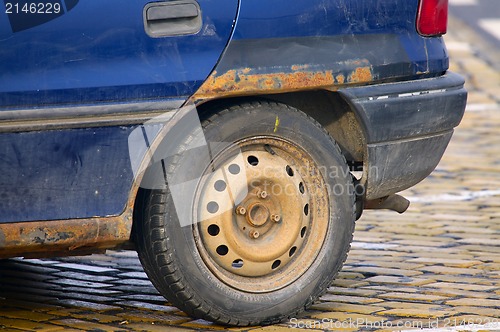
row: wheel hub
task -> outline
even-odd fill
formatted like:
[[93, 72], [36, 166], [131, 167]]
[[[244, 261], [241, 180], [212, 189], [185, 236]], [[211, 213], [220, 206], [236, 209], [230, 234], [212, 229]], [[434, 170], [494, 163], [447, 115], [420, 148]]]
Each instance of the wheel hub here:
[[248, 210], [249, 211], [247, 215], [247, 220], [250, 225], [250, 226], [254, 226], [259, 227], [263, 225], [268, 221], [270, 217], [270, 213], [268, 208], [263, 204], [257, 202], [250, 206]]

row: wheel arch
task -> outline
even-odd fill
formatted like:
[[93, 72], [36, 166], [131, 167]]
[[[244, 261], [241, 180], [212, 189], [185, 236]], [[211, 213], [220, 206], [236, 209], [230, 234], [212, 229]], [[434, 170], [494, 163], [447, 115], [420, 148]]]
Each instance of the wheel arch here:
[[323, 126], [340, 146], [343, 154], [349, 162], [363, 162], [366, 152], [366, 141], [363, 127], [354, 108], [337, 92], [325, 90], [311, 90], [307, 91], [303, 91], [273, 94], [266, 94], [253, 96], [221, 98], [209, 100], [197, 106], [200, 116], [206, 112], [210, 112], [215, 108], [248, 101], [263, 99], [282, 103], [298, 109], [310, 116]]

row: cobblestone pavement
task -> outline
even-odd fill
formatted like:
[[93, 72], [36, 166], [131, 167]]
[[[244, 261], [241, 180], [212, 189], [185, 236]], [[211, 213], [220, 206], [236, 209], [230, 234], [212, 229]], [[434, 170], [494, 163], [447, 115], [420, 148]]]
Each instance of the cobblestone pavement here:
[[[416, 330], [422, 327], [460, 327], [452, 330], [475, 330], [500, 331], [500, 325], [493, 324], [500, 316], [500, 75], [476, 55], [473, 46], [463, 39], [463, 31], [450, 29], [447, 39], [453, 70], [466, 75], [469, 98], [468, 110], [440, 165], [428, 179], [405, 193], [413, 202], [408, 212], [402, 215], [391, 212], [367, 211], [357, 223], [353, 246], [348, 259], [338, 278], [321, 300], [302, 316], [285, 323], [273, 326], [231, 329], [235, 331], [295, 331], [328, 330], [371, 331]], [[178, 331], [224, 329], [205, 321], [192, 319], [164, 301], [147, 279], [134, 252], [124, 251], [86, 257], [43, 260], [8, 260], [0, 263], [0, 329], [15, 331], [72, 331]]]

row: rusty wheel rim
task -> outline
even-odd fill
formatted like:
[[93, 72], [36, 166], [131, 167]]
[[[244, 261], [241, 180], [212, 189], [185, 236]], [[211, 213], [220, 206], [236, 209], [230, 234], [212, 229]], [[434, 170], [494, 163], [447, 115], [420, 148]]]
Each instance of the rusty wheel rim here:
[[302, 149], [290, 142], [272, 137], [257, 137], [238, 142], [235, 146], [229, 147], [223, 151], [215, 158], [209, 173], [203, 177], [197, 190], [195, 216], [197, 222], [193, 228], [198, 250], [205, 263], [217, 278], [233, 288], [249, 292], [260, 293], [279, 289], [290, 284], [301, 276], [310, 268], [321, 249], [328, 230], [329, 214], [329, 203], [327, 187], [319, 169], [311, 157]]

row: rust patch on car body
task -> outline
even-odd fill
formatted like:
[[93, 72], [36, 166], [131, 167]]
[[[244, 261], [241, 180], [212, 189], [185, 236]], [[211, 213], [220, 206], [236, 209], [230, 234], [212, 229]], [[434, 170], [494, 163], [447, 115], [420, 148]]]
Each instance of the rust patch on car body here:
[[39, 257], [62, 256], [101, 252], [109, 248], [113, 248], [129, 240], [132, 224], [129, 212], [120, 216], [96, 218], [63, 220], [9, 223], [0, 224], [0, 259], [19, 256], [30, 257]]
[[359, 67], [354, 70], [348, 78], [348, 82], [353, 83], [363, 83], [368, 82], [372, 80], [372, 74], [370, 68], [371, 67]]
[[294, 65], [289, 68], [281, 68], [277, 72], [276, 68], [250, 68], [232, 69], [220, 74], [215, 70], [193, 96], [192, 100], [197, 102], [216, 97], [238, 96], [254, 94], [263, 94], [288, 92], [300, 90], [323, 89], [331, 90], [343, 85], [365, 83], [373, 81], [372, 69], [367, 60], [358, 60], [346, 63], [342, 63], [337, 69], [319, 69], [307, 64], [299, 65]]

